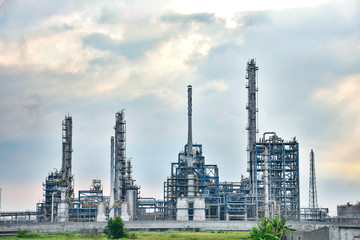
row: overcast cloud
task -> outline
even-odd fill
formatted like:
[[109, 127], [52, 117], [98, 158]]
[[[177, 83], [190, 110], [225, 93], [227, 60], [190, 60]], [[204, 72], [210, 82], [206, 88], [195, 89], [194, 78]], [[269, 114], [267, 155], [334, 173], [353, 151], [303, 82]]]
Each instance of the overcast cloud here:
[[309, 152], [315, 150], [319, 204], [334, 211], [337, 204], [359, 200], [360, 181], [358, 177], [360, 166], [360, 6], [360, 0], [330, 1], [257, 1], [181, 1], [173, 0], [141, 1], [32, 1], [0, 0], [0, 184], [2, 188], [2, 211], [35, 209], [35, 203], [42, 199], [42, 183], [50, 170], [61, 167], [61, 122], [66, 114], [73, 115], [73, 172], [75, 176], [75, 190], [88, 189], [94, 177], [103, 181], [105, 194], [109, 194], [110, 137], [113, 133], [115, 111], [126, 109], [127, 129], [127, 156], [133, 158], [134, 176], [141, 188], [141, 196], [163, 198], [163, 183], [170, 172], [170, 163], [177, 160], [177, 155], [187, 141], [186, 85], [193, 84], [193, 134], [195, 142], [202, 143], [207, 163], [219, 165], [221, 181], [239, 181], [242, 174], [246, 176], [246, 103], [245, 72], [247, 59], [256, 58], [259, 69], [259, 124], [260, 134], [266, 131], [276, 131], [285, 141], [296, 136], [300, 143], [301, 205], [308, 206]]

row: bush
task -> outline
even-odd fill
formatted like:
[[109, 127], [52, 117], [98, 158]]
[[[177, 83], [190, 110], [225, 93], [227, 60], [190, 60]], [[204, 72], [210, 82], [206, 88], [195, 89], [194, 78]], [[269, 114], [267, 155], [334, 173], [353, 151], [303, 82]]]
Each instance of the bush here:
[[107, 225], [105, 228], [104, 232], [106, 236], [110, 239], [114, 239], [125, 238], [127, 237], [127, 233], [125, 227], [124, 228], [124, 223], [120, 217], [118, 216], [114, 219], [110, 218], [108, 221]]
[[18, 228], [17, 233], [17, 238], [27, 238], [25, 239], [34, 238], [38, 238], [40, 237], [39, 234], [30, 232], [30, 231], [26, 229], [22, 230], [23, 229]]
[[137, 237], [135, 233], [136, 232], [132, 232], [128, 234], [128, 238], [131, 239], [137, 239]]
[[261, 219], [257, 222], [258, 228], [254, 227], [252, 231], [250, 233], [250, 238], [253, 239], [257, 240], [270, 239], [278, 239], [280, 240], [284, 232], [288, 231], [292, 231], [291, 226], [286, 226], [286, 219], [279, 220], [279, 218], [277, 214], [274, 219], [266, 218], [261, 217]]

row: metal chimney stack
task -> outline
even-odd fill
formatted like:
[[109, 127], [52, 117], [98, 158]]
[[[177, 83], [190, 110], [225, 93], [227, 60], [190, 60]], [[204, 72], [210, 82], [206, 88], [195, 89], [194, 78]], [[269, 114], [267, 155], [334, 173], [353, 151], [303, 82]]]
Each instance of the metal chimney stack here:
[[315, 165], [315, 158], [313, 149], [311, 149], [310, 156], [310, 171], [309, 190], [309, 208], [318, 208], [317, 191], [316, 184]]
[[192, 154], [192, 119], [192, 86], [190, 85], [188, 85], [188, 140], [187, 147], [186, 151], [187, 155]]

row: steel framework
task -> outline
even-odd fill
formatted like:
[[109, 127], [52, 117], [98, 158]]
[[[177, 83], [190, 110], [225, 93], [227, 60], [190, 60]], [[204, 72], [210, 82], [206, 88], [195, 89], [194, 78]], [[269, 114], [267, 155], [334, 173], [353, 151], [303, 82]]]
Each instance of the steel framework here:
[[[254, 157], [256, 181], [255, 190], [256, 215], [259, 217], [266, 214], [266, 211], [276, 214], [276, 213], [280, 213], [281, 217], [291, 220], [299, 220], [300, 214], [299, 180], [299, 145], [295, 138], [288, 142], [285, 142], [273, 132], [271, 133], [264, 133], [262, 141], [254, 145], [255, 153]], [[267, 139], [264, 137], [268, 134], [272, 134]]]
[[[219, 204], [220, 200], [219, 191], [219, 178], [217, 165], [206, 165], [202, 150], [202, 144], [193, 144], [193, 148], [196, 152], [192, 170], [194, 174], [194, 177], [189, 178], [188, 174], [189, 170], [184, 152], [178, 153], [178, 162], [171, 163], [171, 175], [164, 184], [164, 219], [169, 220], [176, 220], [176, 207], [177, 199], [183, 197], [205, 197], [205, 207], [206, 205], [205, 214], [207, 219], [219, 219]], [[189, 181], [194, 181], [194, 188], [189, 188]], [[190, 220], [193, 213], [190, 206], [189, 214]]]

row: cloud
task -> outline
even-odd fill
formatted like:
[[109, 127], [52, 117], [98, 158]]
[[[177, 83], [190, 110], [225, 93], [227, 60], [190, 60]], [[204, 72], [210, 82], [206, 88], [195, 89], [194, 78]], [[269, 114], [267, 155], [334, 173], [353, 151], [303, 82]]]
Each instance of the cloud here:
[[180, 107], [185, 105], [183, 99], [180, 95], [175, 93], [171, 90], [169, 89], [164, 88], [160, 89], [152, 90], [151, 93], [155, 95], [155, 96], [163, 101], [168, 103], [171, 107], [176, 108]]
[[360, 166], [360, 158], [358, 158], [360, 151], [360, 145], [358, 142], [358, 137], [360, 134], [360, 128], [359, 124], [360, 120], [360, 97], [358, 93], [360, 90], [360, 74], [347, 75], [349, 76], [340, 77], [336, 83], [326, 88], [320, 89], [314, 93], [314, 98], [323, 109], [331, 114], [332, 122], [331, 128], [327, 135], [328, 139], [326, 144], [331, 146], [333, 156], [329, 157], [329, 168], [333, 171], [340, 171], [350, 173], [345, 175], [338, 175], [348, 178], [354, 178], [356, 166]]
[[166, 14], [161, 16], [161, 20], [165, 22], [169, 22], [182, 23], [182, 24], [191, 22], [206, 23], [212, 23], [215, 21], [215, 17], [214, 14], [206, 13], [194, 13], [192, 14]]
[[[48, 5], [35, 0], [25, 3], [16, 0], [3, 2], [0, 26], [0, 144], [2, 155], [0, 161], [1, 181], [9, 181], [16, 175], [19, 181], [27, 181], [11, 163], [21, 166], [22, 161], [29, 159], [26, 166], [37, 166], [42, 176], [34, 185], [41, 189], [41, 183], [49, 169], [60, 166], [61, 152], [61, 121], [67, 112], [74, 116], [74, 172], [76, 176], [76, 187], [87, 188], [91, 178], [98, 176], [108, 187], [109, 136], [113, 134], [114, 113], [125, 107], [127, 111], [127, 153], [134, 158], [134, 175], [140, 185], [147, 183], [145, 191], [161, 197], [163, 182], [169, 174], [171, 161], [175, 161], [178, 152], [186, 141], [186, 86], [190, 84], [194, 86], [194, 139], [204, 144], [208, 162], [220, 165], [222, 181], [239, 181], [241, 173], [246, 175], [246, 100], [245, 77], [246, 60], [256, 57], [259, 68], [258, 76], [259, 96], [259, 132], [275, 130], [284, 140], [297, 135], [300, 142], [302, 195], [307, 194], [303, 182], [307, 183], [308, 152], [313, 147], [318, 157], [318, 182], [342, 177], [344, 187], [347, 181], [354, 185], [356, 169], [360, 162], [356, 159], [359, 139], [359, 85], [359, 26], [360, 18], [358, 1], [277, 2], [273, 3], [233, 1], [218, 2], [152, 1], [111, 2], [63, 1]], [[329, 191], [329, 185], [320, 191]], [[32, 172], [21, 169], [29, 176]], [[20, 149], [21, 155], [14, 154]]]
[[[336, 83], [329, 87], [317, 90], [314, 94], [314, 98], [319, 101], [322, 106], [332, 112], [336, 113], [336, 118], [341, 121], [341, 120], [354, 119], [354, 121], [352, 125], [360, 121], [360, 95], [358, 94], [360, 90], [360, 74], [356, 73], [356, 74], [345, 76], [338, 79]], [[352, 129], [359, 133], [360, 133], [360, 127]]]
[[130, 60], [135, 60], [139, 58], [144, 56], [148, 50], [154, 47], [154, 45], [158, 44], [159, 40], [137, 41], [128, 41], [124, 42], [120, 40], [110, 39], [112, 38], [103, 34], [94, 33], [88, 36], [83, 39], [83, 45], [92, 47], [96, 49], [108, 51], [113, 52], [120, 54], [124, 56]]

